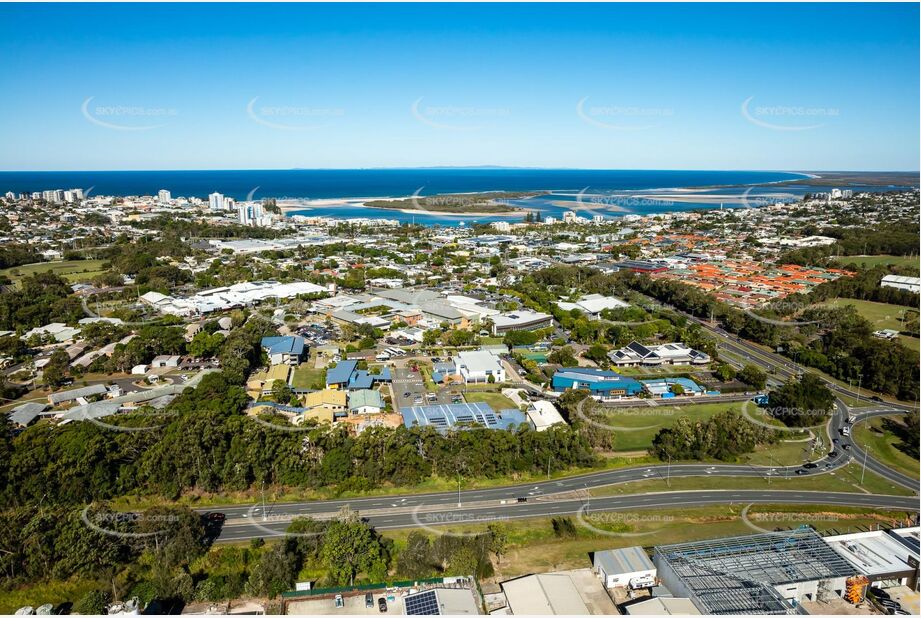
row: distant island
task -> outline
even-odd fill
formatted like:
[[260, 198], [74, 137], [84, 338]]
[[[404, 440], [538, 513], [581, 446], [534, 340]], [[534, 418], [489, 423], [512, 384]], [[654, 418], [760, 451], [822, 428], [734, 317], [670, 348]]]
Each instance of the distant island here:
[[459, 214], [496, 215], [523, 212], [524, 209], [502, 203], [498, 200], [525, 199], [545, 194], [546, 192], [531, 192], [495, 192], [452, 194], [445, 194], [430, 196], [416, 196], [408, 198], [389, 200], [375, 200], [362, 203], [364, 207], [398, 210], [409, 212], [434, 212], [446, 214]]

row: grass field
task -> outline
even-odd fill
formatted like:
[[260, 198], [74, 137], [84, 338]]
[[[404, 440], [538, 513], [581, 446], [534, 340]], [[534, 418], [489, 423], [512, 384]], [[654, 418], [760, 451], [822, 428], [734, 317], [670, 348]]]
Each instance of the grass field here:
[[919, 462], [898, 448], [900, 440], [895, 434], [883, 428], [883, 423], [885, 418], [901, 422], [901, 416], [894, 416], [873, 418], [857, 424], [853, 431], [853, 439], [860, 446], [866, 445], [870, 454], [879, 461], [913, 478], [919, 478]]
[[8, 276], [12, 281], [17, 282], [21, 279], [32, 274], [50, 271], [63, 277], [72, 282], [87, 281], [104, 272], [102, 266], [105, 260], [74, 260], [72, 261], [44, 262], [31, 264], [0, 270], [0, 275]]
[[481, 402], [486, 403], [492, 407], [495, 411], [512, 408], [513, 409], [519, 409], [511, 400], [500, 393], [496, 392], [482, 391], [467, 391], [464, 396], [465, 400], [469, 403], [474, 403]]
[[21, 607], [30, 605], [36, 608], [48, 602], [56, 606], [69, 602], [74, 603], [92, 590], [99, 589], [106, 589], [108, 585], [90, 580], [77, 578], [65, 581], [55, 581], [42, 584], [10, 589], [0, 589], [0, 614], [12, 614]]
[[[729, 402], [727, 403], [706, 403], [675, 406], [658, 405], [654, 407], [648, 406], [629, 408], [604, 408], [595, 410], [603, 410], [604, 422], [610, 424], [615, 432], [615, 449], [619, 451], [629, 451], [649, 448], [656, 433], [663, 427], [671, 426], [679, 417], [686, 416], [694, 420], [704, 420], [720, 412], [730, 410], [741, 411], [742, 402]], [[603, 412], [596, 411], [592, 416], [598, 418]], [[618, 427], [628, 429], [618, 431]]]
[[[853, 305], [859, 314], [866, 319], [878, 330], [889, 329], [902, 331], [902, 323], [900, 319], [903, 313], [907, 316], [913, 312], [917, 314], [917, 311], [904, 306], [853, 299], [840, 298], [824, 302], [821, 306], [838, 307]], [[904, 335], [900, 335], [898, 339], [902, 344], [910, 349], [917, 351], [921, 349], [918, 338]]]
[[786, 466], [803, 464], [807, 459], [817, 459], [825, 451], [808, 452], [809, 442], [778, 442], [780, 443], [760, 447], [754, 452], [740, 458], [741, 462], [755, 465], [772, 466], [782, 465]]
[[326, 370], [322, 368], [318, 369], [313, 366], [313, 360], [300, 364], [294, 371], [293, 376], [291, 380], [293, 388], [312, 388], [325, 381], [325, 374]]
[[669, 365], [654, 367], [624, 367], [616, 368], [617, 373], [628, 376], [641, 377], [660, 377], [689, 374], [706, 370], [706, 367], [697, 366]]
[[919, 260], [918, 256], [901, 256], [876, 255], [872, 256], [845, 256], [837, 257], [836, 261], [843, 264], [853, 265], [865, 268], [871, 268], [880, 265], [893, 265], [913, 270], [916, 277], [919, 273]]
[[[584, 525], [575, 517], [568, 518], [575, 524], [576, 535], [572, 537], [559, 537], [554, 534], [550, 518], [507, 519], [501, 522], [508, 533], [507, 551], [496, 566], [495, 582], [531, 573], [591, 567], [590, 554], [595, 551], [640, 545], [646, 547], [657, 545], [756, 533], [741, 518], [742, 504], [693, 508], [642, 510], [586, 516], [584, 520], [596, 530]], [[854, 531], [859, 526], [876, 527], [879, 523], [891, 524], [900, 520], [905, 514], [844, 507], [824, 507], [768, 504], [753, 506], [748, 515], [750, 520], [767, 529], [794, 528], [806, 523], [820, 530]], [[486, 524], [463, 526], [438, 526], [437, 532], [473, 533], [486, 531]], [[404, 549], [410, 530], [386, 530], [383, 535], [394, 540], [397, 550]]]
[[650, 492], [732, 489], [743, 490], [793, 490], [808, 491], [861, 492], [865, 490], [871, 493], [906, 496], [912, 493], [907, 489], [893, 484], [868, 470], [864, 476], [864, 484], [860, 485], [862, 468], [857, 463], [852, 462], [845, 467], [826, 474], [816, 474], [804, 477], [793, 474], [772, 477], [769, 484], [766, 477], [723, 477], [707, 476], [679, 477], [671, 478], [669, 483], [664, 473], [649, 479], [620, 484], [591, 490], [592, 495], [605, 496], [627, 495]]

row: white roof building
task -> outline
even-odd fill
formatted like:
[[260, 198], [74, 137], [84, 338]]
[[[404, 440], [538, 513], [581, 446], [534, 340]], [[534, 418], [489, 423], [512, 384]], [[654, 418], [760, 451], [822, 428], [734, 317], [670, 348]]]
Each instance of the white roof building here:
[[68, 341], [74, 339], [81, 331], [82, 329], [70, 327], [63, 323], [50, 323], [50, 324], [32, 329], [23, 335], [22, 339], [27, 340], [35, 335], [42, 336], [51, 335], [57, 343]]
[[590, 613], [571, 577], [567, 574], [556, 574], [545, 573], [527, 576], [501, 583], [511, 614], [518, 615], [586, 615]]
[[532, 330], [548, 326], [552, 324], [552, 316], [548, 314], [533, 311], [525, 309], [521, 309], [511, 312], [492, 316], [493, 326], [493, 334], [498, 335], [507, 332], [517, 330]]
[[536, 431], [543, 431], [548, 429], [554, 425], [561, 424], [566, 425], [565, 421], [553, 403], [548, 401], [538, 400], [530, 403], [526, 412], [531, 423]]
[[499, 357], [488, 351], [474, 351], [459, 352], [454, 361], [458, 372], [466, 382], [488, 382], [491, 375], [496, 383], [505, 382], [505, 371]]
[[920, 527], [895, 530], [880, 530], [825, 537], [824, 540], [839, 554], [859, 571], [873, 581], [895, 579], [904, 585], [916, 570], [919, 560], [918, 542]]
[[590, 294], [583, 297], [574, 303], [561, 301], [556, 304], [565, 311], [576, 309], [591, 316], [596, 317], [604, 310], [611, 309], [625, 308], [630, 306], [629, 303], [613, 297], [608, 297], [598, 294]]
[[292, 298], [301, 294], [316, 294], [329, 292], [327, 288], [306, 281], [286, 283], [280, 283], [275, 281], [242, 282], [229, 286], [204, 290], [193, 296], [184, 298], [176, 298], [153, 292], [141, 296], [141, 300], [164, 313], [185, 316], [206, 313], [254, 304], [272, 298], [284, 299]]
[[887, 275], [882, 278], [881, 283], [881, 287], [888, 287], [905, 290], [910, 292], [917, 293], [921, 292], [921, 278], [895, 275]]

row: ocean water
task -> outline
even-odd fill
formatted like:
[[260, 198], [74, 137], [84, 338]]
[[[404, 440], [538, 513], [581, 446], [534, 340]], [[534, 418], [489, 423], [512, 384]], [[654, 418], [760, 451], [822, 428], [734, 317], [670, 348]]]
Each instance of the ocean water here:
[[[92, 195], [155, 195], [159, 189], [169, 189], [173, 196], [204, 197], [215, 190], [238, 200], [266, 198], [309, 200], [340, 198], [402, 197], [417, 195], [495, 191], [552, 191], [550, 195], [509, 202], [513, 205], [540, 211], [543, 216], [557, 216], [570, 209], [586, 216], [616, 217], [625, 214], [649, 214], [703, 208], [755, 206], [807, 192], [829, 190], [804, 185], [771, 187], [772, 183], [802, 178], [806, 175], [788, 172], [742, 171], [612, 170], [481, 168], [424, 168], [416, 169], [155, 171], [0, 172], [0, 193], [80, 188]], [[517, 221], [522, 217], [447, 216], [435, 213], [418, 214], [364, 207], [354, 202], [330, 205], [306, 205], [304, 210], [287, 213], [319, 216], [383, 218], [434, 225], [454, 225], [504, 220]], [[719, 198], [694, 199], [695, 193]]]

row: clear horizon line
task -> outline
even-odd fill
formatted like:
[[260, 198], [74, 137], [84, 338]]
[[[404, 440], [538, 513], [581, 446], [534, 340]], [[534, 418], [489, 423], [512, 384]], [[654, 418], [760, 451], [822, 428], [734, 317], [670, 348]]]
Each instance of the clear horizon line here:
[[196, 168], [174, 169], [167, 168], [147, 169], [136, 168], [124, 169], [75, 169], [21, 170], [0, 170], [0, 174], [33, 173], [62, 173], [137, 172], [241, 172], [264, 171], [373, 171], [396, 170], [528, 170], [551, 171], [687, 171], [710, 172], [765, 172], [799, 174], [822, 173], [885, 173], [920, 174], [919, 170], [869, 169], [861, 169], [845, 170], [837, 169], [817, 170], [762, 168], [686, 168], [682, 167], [672, 168], [616, 168], [592, 167], [523, 166], [472, 165], [459, 165], [455, 166], [390, 166], [344, 167], [234, 168]]

